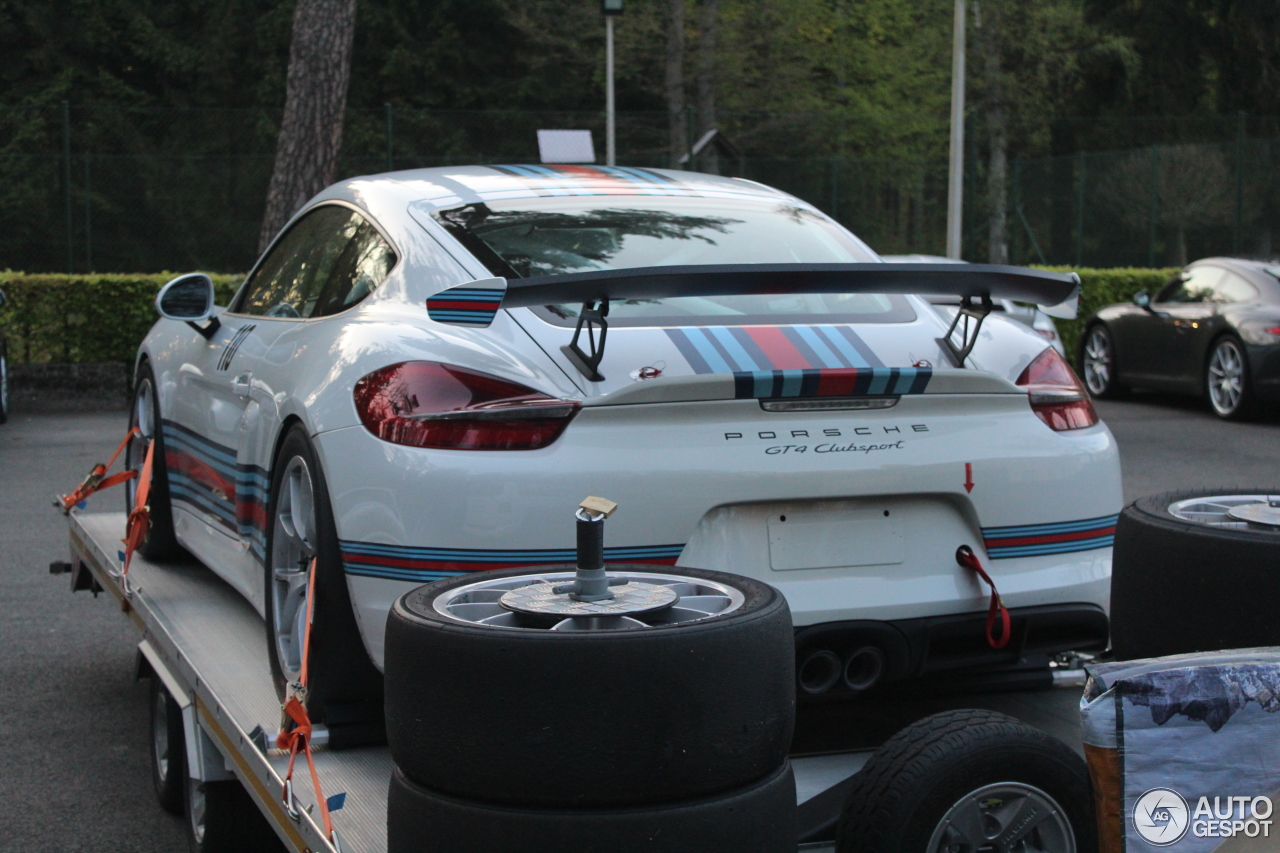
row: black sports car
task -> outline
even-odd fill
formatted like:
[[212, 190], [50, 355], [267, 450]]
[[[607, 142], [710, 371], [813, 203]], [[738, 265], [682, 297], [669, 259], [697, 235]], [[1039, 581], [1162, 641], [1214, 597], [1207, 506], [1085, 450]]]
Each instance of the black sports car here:
[[1208, 258], [1194, 262], [1153, 295], [1141, 290], [1130, 304], [1115, 304], [1102, 309], [1087, 318], [1079, 347], [1079, 371], [1094, 397], [1116, 397], [1134, 386], [1206, 396], [1214, 412], [1223, 419], [1247, 415], [1257, 403], [1280, 400], [1280, 264], [1227, 258]]

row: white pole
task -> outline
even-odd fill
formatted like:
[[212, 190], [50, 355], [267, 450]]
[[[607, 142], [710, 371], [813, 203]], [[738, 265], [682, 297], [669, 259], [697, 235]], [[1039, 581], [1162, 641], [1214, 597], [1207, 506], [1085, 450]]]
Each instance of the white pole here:
[[614, 38], [613, 15], [605, 16], [606, 26], [606, 164], [610, 166], [616, 166], [616, 130], [614, 80]]
[[953, 46], [952, 91], [950, 127], [950, 155], [948, 193], [946, 253], [948, 258], [961, 259], [963, 211], [964, 133], [965, 103], [965, 0], [955, 0]]

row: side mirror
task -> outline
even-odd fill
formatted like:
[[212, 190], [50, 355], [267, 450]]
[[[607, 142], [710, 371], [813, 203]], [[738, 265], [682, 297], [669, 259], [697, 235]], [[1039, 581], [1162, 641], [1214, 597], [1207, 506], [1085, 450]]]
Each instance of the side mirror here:
[[[186, 322], [208, 339], [221, 324], [214, 315], [214, 288], [212, 280], [204, 273], [192, 273], [172, 279], [161, 288], [155, 300], [155, 308], [162, 318]], [[205, 321], [210, 321], [204, 326], [195, 325]]]
[[1151, 301], [1151, 297], [1148, 291], [1144, 290], [1141, 290], [1133, 296], [1132, 301], [1135, 305], [1145, 310], [1150, 310]]

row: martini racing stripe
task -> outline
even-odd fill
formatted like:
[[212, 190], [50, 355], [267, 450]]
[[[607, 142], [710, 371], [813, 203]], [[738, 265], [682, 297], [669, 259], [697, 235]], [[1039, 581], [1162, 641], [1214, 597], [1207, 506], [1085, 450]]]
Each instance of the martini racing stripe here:
[[715, 373], [836, 368], [884, 368], [883, 363], [852, 328], [835, 325], [815, 325], [811, 326], [681, 327], [664, 330], [697, 374]]
[[1065, 553], [1111, 547], [1118, 518], [1118, 514], [1091, 519], [1048, 524], [982, 528], [985, 549], [991, 559], [999, 559]]
[[432, 320], [458, 325], [468, 325], [487, 326], [492, 322], [500, 306], [505, 293], [504, 289], [470, 288], [456, 287], [428, 297], [426, 304], [429, 316]]
[[498, 165], [489, 167], [502, 174], [521, 179], [524, 186], [539, 196], [616, 195], [695, 196], [700, 194], [685, 187], [676, 179], [645, 169], [628, 167], [548, 165]]
[[921, 394], [926, 390], [933, 372], [928, 368], [881, 368], [853, 368], [756, 371], [734, 373], [735, 399], [758, 399], [812, 397], [843, 397]]
[[259, 466], [237, 463], [234, 450], [213, 442], [189, 429], [169, 420], [163, 420], [162, 424], [171, 497], [174, 501], [186, 503], [219, 523], [233, 535], [247, 538], [254, 553], [261, 559], [265, 559], [266, 510], [270, 486], [268, 472]]
[[[451, 549], [401, 546], [342, 540], [340, 546], [346, 572], [353, 575], [423, 583], [477, 571], [533, 566], [573, 563], [577, 557], [574, 549], [505, 550]], [[605, 563], [640, 563], [661, 566], [674, 565], [684, 548], [683, 544], [605, 548]]]

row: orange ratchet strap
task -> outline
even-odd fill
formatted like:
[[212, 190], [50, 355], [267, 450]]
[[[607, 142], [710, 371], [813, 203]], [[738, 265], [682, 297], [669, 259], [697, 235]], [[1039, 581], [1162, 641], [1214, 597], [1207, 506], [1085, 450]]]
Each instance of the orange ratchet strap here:
[[136, 436], [142, 436], [137, 427], [131, 428], [107, 463], [95, 465], [87, 477], [72, 493], [58, 498], [54, 505], [61, 508], [64, 513], [69, 513], [70, 509], [97, 492], [137, 477], [137, 471], [123, 471], [109, 477], [104, 476], [113, 465], [130, 440]]
[[[991, 593], [986, 626], [986, 636], [989, 646], [994, 649], [1002, 649], [1007, 645], [1011, 634], [1011, 622], [1009, 612], [997, 590], [994, 582], [982, 566], [975, 552], [968, 545], [961, 545], [956, 552], [956, 559], [958, 564], [975, 572], [991, 589]], [[993, 631], [997, 618], [1001, 621], [1001, 632], [998, 638], [994, 635]]]
[[280, 749], [289, 751], [290, 755], [282, 795], [283, 802], [287, 812], [294, 817], [298, 815], [294, 802], [292, 783], [295, 761], [299, 752], [303, 752], [307, 762], [324, 831], [331, 844], [341, 853], [341, 848], [336, 831], [333, 826], [328, 802], [323, 795], [310, 744], [313, 726], [305, 705], [307, 690], [310, 645], [317, 570], [317, 560], [314, 556], [311, 562], [308, 583], [306, 625], [299, 678], [292, 694], [283, 706], [283, 715], [293, 722], [292, 729], [286, 729], [287, 721], [282, 719], [282, 728], [276, 739], [276, 746]]

